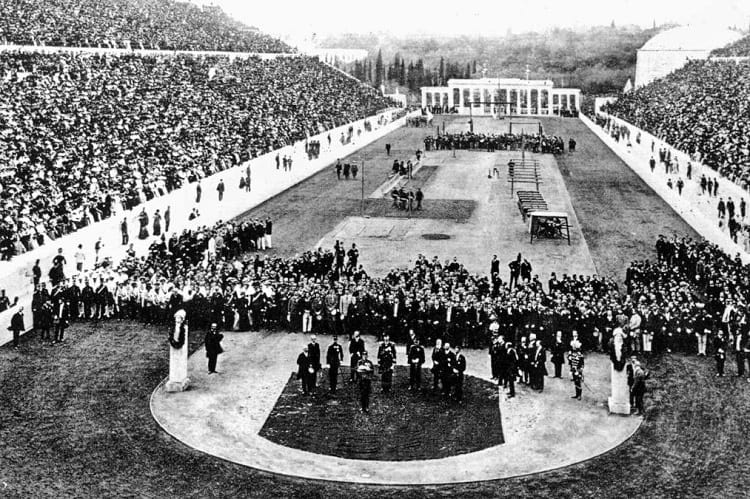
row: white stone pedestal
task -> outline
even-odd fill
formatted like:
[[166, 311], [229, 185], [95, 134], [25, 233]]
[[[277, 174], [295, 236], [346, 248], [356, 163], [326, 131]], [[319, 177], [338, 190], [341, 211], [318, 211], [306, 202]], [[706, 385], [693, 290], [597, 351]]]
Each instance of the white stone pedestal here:
[[188, 377], [188, 349], [186, 343], [182, 348], [176, 349], [170, 346], [170, 360], [169, 377], [165, 387], [167, 392], [178, 392], [186, 390], [188, 388], [190, 381]]
[[627, 382], [627, 374], [625, 369], [618, 371], [614, 369], [614, 365], [611, 363], [611, 395], [608, 399], [609, 412], [615, 414], [621, 414], [630, 415], [631, 409], [630, 403], [629, 388]]

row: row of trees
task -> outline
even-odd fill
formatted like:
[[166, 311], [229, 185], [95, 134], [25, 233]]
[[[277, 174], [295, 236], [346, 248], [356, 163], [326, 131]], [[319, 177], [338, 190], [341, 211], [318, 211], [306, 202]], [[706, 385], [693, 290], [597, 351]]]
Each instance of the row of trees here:
[[355, 62], [347, 69], [357, 78], [378, 88], [383, 84], [404, 87], [413, 92], [417, 92], [421, 86], [440, 86], [446, 84], [450, 78], [470, 78], [477, 73], [477, 65], [476, 61], [463, 64], [450, 62], [441, 57], [438, 66], [434, 68], [426, 68], [423, 59], [407, 62], [398, 52], [386, 67], [383, 62], [382, 50], [379, 50], [374, 62], [370, 59]]
[[597, 94], [621, 91], [626, 81], [634, 75], [637, 49], [658, 32], [672, 26], [668, 25], [646, 29], [633, 26], [620, 27], [613, 25], [581, 29], [567, 29], [555, 28], [542, 33], [507, 34], [499, 37], [466, 36], [444, 37], [417, 36], [395, 37], [389, 34], [344, 35], [322, 40], [322, 46], [360, 48], [368, 50], [370, 57], [353, 65], [342, 67], [361, 80], [376, 86], [383, 84], [390, 87], [398, 86], [405, 90], [417, 92], [420, 86], [441, 85], [451, 78], [470, 78], [485, 74], [489, 77], [525, 77], [528, 66], [530, 78], [552, 79], [556, 86], [580, 87], [584, 93]]

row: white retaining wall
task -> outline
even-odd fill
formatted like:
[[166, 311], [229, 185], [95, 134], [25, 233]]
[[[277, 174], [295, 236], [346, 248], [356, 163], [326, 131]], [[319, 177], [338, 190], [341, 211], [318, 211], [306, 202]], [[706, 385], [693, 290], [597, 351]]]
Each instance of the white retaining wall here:
[[[750, 197], [740, 186], [721, 176], [713, 169], [690, 159], [689, 155], [676, 149], [654, 136], [615, 116], [608, 115], [615, 123], [629, 127], [631, 148], [627, 146], [628, 140], [615, 141], [608, 133], [585, 115], [581, 114], [580, 119], [663, 199], [699, 234], [706, 239], [718, 245], [727, 253], [731, 255], [739, 254], [745, 264], [750, 263], [750, 255], [743, 246], [732, 241], [726, 228], [719, 229], [716, 208], [719, 198], [723, 197], [725, 201], [731, 196], [735, 203], [739, 214], [739, 200], [744, 197], [750, 210]], [[671, 150], [672, 158], [677, 158], [680, 166], [680, 174], [666, 174], [664, 167], [659, 161], [658, 149], [665, 146]], [[700, 176], [705, 173], [707, 177], [719, 179], [720, 184], [717, 198], [700, 194]], [[676, 186], [671, 190], [667, 185], [667, 181], [670, 177], [674, 183], [681, 177], [685, 183], [683, 194], [679, 195]], [[692, 180], [686, 178], [686, 168], [689, 160], [692, 164]], [[650, 171], [649, 160], [653, 156], [657, 163], [654, 173]], [[641, 132], [641, 141], [639, 145], [636, 141], [637, 132]], [[650, 152], [652, 140], [654, 144], [654, 153]]]
[[[76, 274], [74, 256], [80, 243], [86, 255], [84, 270], [92, 268], [94, 261], [94, 244], [100, 236], [104, 244], [99, 258], [111, 257], [115, 265], [124, 258], [127, 247], [121, 244], [120, 221], [127, 217], [130, 239], [139, 255], [145, 254], [154, 237], [138, 240], [138, 215], [144, 207], [149, 216], [149, 233], [152, 233], [153, 215], [157, 209], [163, 214], [167, 207], [171, 207], [171, 223], [167, 239], [174, 232], [180, 232], [184, 229], [213, 224], [220, 220], [230, 220], [304, 180], [335, 162], [337, 158], [345, 157], [406, 124], [406, 117], [390, 122], [392, 109], [377, 115], [345, 125], [310, 138], [321, 142], [320, 158], [309, 162], [304, 150], [304, 141], [264, 155], [233, 168], [222, 171], [201, 180], [202, 200], [196, 205], [196, 183], [191, 183], [164, 196], [153, 199], [134, 208], [47, 243], [39, 248], [15, 257], [9, 262], [0, 262], [0, 289], [5, 289], [9, 298], [19, 297], [19, 306], [24, 306], [24, 319], [27, 330], [32, 327], [31, 298], [33, 291], [31, 270], [36, 259], [41, 259], [42, 281], [48, 281], [47, 275], [58, 248], [62, 248], [67, 261], [65, 276]], [[7, 329], [16, 308], [0, 313], [0, 346], [13, 338]], [[284, 172], [283, 166], [276, 170], [275, 157], [277, 153], [282, 157], [287, 154], [294, 158], [291, 172]], [[251, 169], [252, 189], [249, 193], [239, 189], [240, 178], [244, 176], [248, 165]], [[341, 132], [345, 134], [350, 126], [354, 129], [352, 143], [343, 146], [340, 141]], [[219, 202], [216, 187], [222, 178], [226, 188], [223, 201]], [[201, 216], [192, 221], [187, 218], [194, 207], [199, 209]], [[365, 131], [364, 124], [368, 119], [372, 125], [372, 132]], [[382, 115], [390, 121], [381, 126], [377, 123]], [[329, 132], [332, 140], [329, 151], [327, 139]], [[162, 232], [166, 224], [162, 221]], [[332, 168], [332, 178], [336, 174]], [[357, 130], [362, 132], [358, 138]]]

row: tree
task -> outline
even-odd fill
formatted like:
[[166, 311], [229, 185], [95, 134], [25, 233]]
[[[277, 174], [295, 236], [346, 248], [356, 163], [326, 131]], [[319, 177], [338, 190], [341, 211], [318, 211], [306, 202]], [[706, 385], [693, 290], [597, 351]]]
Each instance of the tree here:
[[399, 85], [404, 86], [405, 86], [407, 81], [405, 65], [405, 62], [402, 58], [401, 60], [399, 76]]
[[441, 56], [440, 61], [438, 77], [439, 79], [438, 84], [440, 85], [444, 85], [446, 81], [445, 64], [444, 58], [442, 57]]
[[383, 50], [379, 49], [376, 60], [375, 71], [375, 87], [378, 88], [383, 84], [384, 80], [384, 69], [382, 55], [382, 51]]
[[406, 81], [408, 88], [412, 91], [416, 91], [418, 86], [416, 79], [416, 73], [414, 65], [412, 62], [409, 63]]

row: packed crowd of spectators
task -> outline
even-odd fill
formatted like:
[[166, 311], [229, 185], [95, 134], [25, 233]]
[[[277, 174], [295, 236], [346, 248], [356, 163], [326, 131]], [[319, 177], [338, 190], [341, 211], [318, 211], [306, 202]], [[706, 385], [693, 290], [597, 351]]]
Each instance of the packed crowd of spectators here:
[[153, 240], [148, 255], [139, 257], [132, 253], [115, 268], [105, 263], [93, 271], [54, 281], [50, 291], [43, 282], [36, 287], [32, 306], [34, 327], [46, 332], [54, 325], [80, 319], [132, 318], [155, 324], [171, 323], [174, 312], [184, 307], [194, 328], [216, 322], [221, 329], [243, 331], [274, 328], [345, 337], [357, 331], [404, 342], [417, 338], [427, 345], [439, 340], [480, 349], [502, 339], [524, 349], [539, 341], [546, 348], [579, 342], [585, 350], [605, 350], [617, 327], [627, 334], [627, 350], [647, 355], [676, 351], [706, 356], [709, 351], [722, 363], [718, 373], [723, 375], [723, 360], [729, 351], [735, 354], [738, 375], [743, 375], [745, 362], [750, 362], [750, 268], [705, 240], [658, 237], [655, 260], [634, 261], [626, 271], [624, 291], [612, 280], [597, 276], [563, 275], [560, 279], [553, 273], [544, 286], [522, 255], [508, 264], [510, 279], [501, 278], [500, 262], [494, 257], [487, 275], [470, 273], [456, 258], [444, 261], [419, 255], [410, 267], [393, 268], [383, 277], [370, 277], [359, 263], [360, 252], [353, 243], [348, 251], [340, 240], [332, 250], [315, 249], [292, 258], [264, 258], [261, 252], [270, 246], [270, 219], [222, 223]]
[[709, 241], [660, 237], [656, 245], [658, 260], [634, 262], [627, 271], [628, 293], [640, 312], [638, 335], [633, 339], [640, 342], [647, 333], [654, 352], [679, 351], [705, 356], [711, 350], [717, 361], [717, 375], [724, 375], [724, 358], [732, 352], [737, 362], [737, 376], [745, 373], [744, 362], [750, 362], [750, 270], [738, 257], [731, 257]]
[[701, 60], [690, 62], [684, 67], [665, 77], [619, 97], [616, 102], [604, 106], [603, 110], [627, 121], [637, 127], [643, 129], [715, 170], [722, 175], [746, 189], [750, 186], [750, 122], [747, 118], [750, 107], [750, 62], [722, 62]]
[[745, 57], [750, 56], [750, 36], [746, 36], [729, 45], [715, 50], [711, 52], [711, 56], [720, 57]]
[[461, 133], [444, 133], [436, 137], [430, 135], [424, 138], [425, 151], [436, 150], [471, 149], [476, 150], [485, 150], [489, 152], [500, 151], [512, 151], [524, 149], [531, 152], [561, 154], [565, 149], [565, 143], [561, 137], [542, 134], [517, 134], [513, 133], [495, 134], [465, 132]]
[[0, 43], [9, 44], [78, 47], [99, 47], [137, 49], [232, 51], [267, 53], [293, 52], [291, 48], [283, 42], [233, 20], [217, 7], [201, 7], [189, 2], [172, 0], [134, 0], [125, 2], [116, 0], [0, 0]]
[[[102, 56], [97, 55], [4, 53], [0, 55], [0, 255], [7, 258], [99, 220], [227, 168], [330, 129], [373, 114], [391, 105], [384, 97], [312, 58], [282, 58], [275, 60], [180, 57]], [[309, 157], [316, 157], [320, 145], [316, 142], [306, 149]]]
[[201, 327], [210, 319], [224, 329], [245, 330], [277, 326], [307, 332], [348, 334], [355, 330], [378, 335], [390, 332], [392, 338], [402, 341], [409, 337], [410, 330], [427, 343], [441, 337], [457, 344], [478, 347], [486, 346], [493, 334], [502, 329], [508, 338], [528, 337], [533, 334], [548, 342], [557, 329], [582, 340], [588, 348], [596, 348], [607, 339], [594, 329], [602, 311], [609, 309], [617, 298], [617, 286], [613, 281], [596, 276], [566, 276], [550, 279], [546, 293], [538, 277], [531, 275], [531, 266], [522, 267], [513, 281], [504, 281], [497, 272], [486, 275], [471, 274], [455, 259], [443, 262], [420, 255], [412, 267], [395, 268], [382, 278], [370, 278], [359, 263], [359, 252], [354, 244], [347, 251], [341, 241], [331, 251], [315, 250], [291, 259], [269, 258], [248, 254], [258, 248], [249, 232], [255, 222], [260, 230], [263, 221], [239, 223], [223, 223], [174, 236], [170, 239], [156, 238], [147, 257], [132, 255], [115, 269], [105, 266], [92, 273], [55, 282], [54, 295], [65, 297], [78, 294], [84, 287], [101, 288], [107, 297], [97, 309], [93, 302], [86, 306], [78, 296], [69, 308], [91, 309], [86, 318], [139, 317], [149, 322], [167, 322], [177, 307], [185, 307], [191, 320]]

